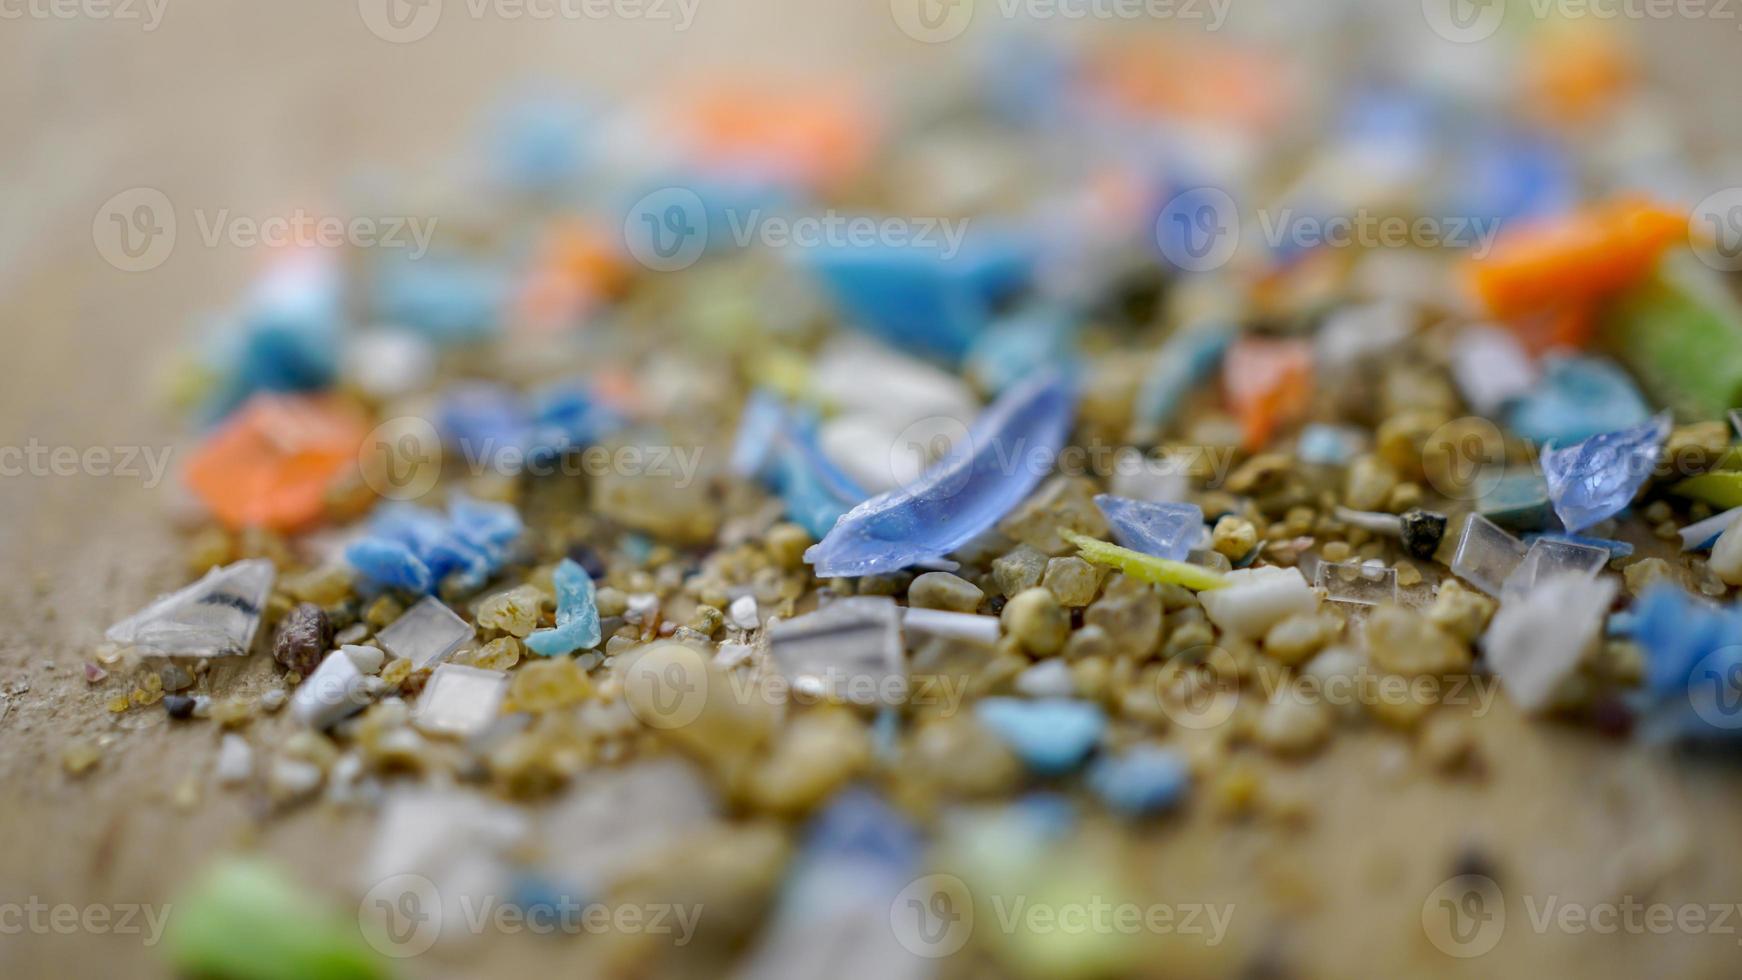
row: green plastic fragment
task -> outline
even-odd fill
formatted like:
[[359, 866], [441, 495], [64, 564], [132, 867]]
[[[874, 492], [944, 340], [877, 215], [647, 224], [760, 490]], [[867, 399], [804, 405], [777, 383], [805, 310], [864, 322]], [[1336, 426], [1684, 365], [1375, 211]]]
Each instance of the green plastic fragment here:
[[364, 943], [356, 922], [301, 888], [279, 867], [255, 859], [227, 859], [208, 869], [174, 908], [165, 942], [177, 974], [239, 980], [374, 980], [390, 976], [383, 962]]
[[1723, 510], [1742, 506], [1742, 471], [1714, 471], [1692, 477], [1678, 483], [1670, 489], [1677, 495], [1705, 502]]
[[1127, 575], [1154, 584], [1175, 584], [1194, 591], [1205, 591], [1224, 587], [1227, 583], [1221, 574], [1194, 564], [1155, 557], [1081, 534], [1061, 527], [1058, 534], [1079, 549], [1081, 557], [1091, 562], [1116, 568]]
[[1604, 341], [1624, 361], [1654, 400], [1672, 409], [1683, 422], [1723, 416], [1725, 410], [1742, 404], [1742, 311], [1709, 269], [1685, 257], [1663, 263], [1654, 278], [1623, 294], [1611, 308], [1604, 321]]

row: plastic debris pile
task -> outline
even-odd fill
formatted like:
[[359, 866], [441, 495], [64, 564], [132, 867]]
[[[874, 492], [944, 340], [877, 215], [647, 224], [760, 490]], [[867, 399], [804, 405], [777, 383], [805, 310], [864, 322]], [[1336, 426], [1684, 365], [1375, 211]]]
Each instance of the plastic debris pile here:
[[[1634, 186], [1691, 186], [1621, 154], [1582, 153], [1590, 129], [1441, 81], [1323, 93], [1289, 86], [1281, 46], [1193, 54], [1194, 71], [1230, 82], [1226, 104], [1194, 105], [1153, 58], [1039, 47], [1045, 57], [991, 57], [975, 85], [944, 97], [973, 127], [937, 126], [936, 110], [791, 93], [705, 99], [636, 132], [679, 134], [640, 154], [590, 152], [613, 124], [534, 111], [502, 137], [497, 210], [464, 208], [476, 226], [417, 261], [286, 254], [193, 373], [187, 402], [203, 429], [184, 481], [205, 518], [189, 542], [193, 582], [111, 627], [88, 675], [118, 718], [146, 711], [221, 728], [215, 779], [279, 812], [295, 807], [382, 808], [384, 825], [418, 793], [431, 846], [387, 868], [434, 876], [448, 897], [480, 890], [695, 893], [739, 910], [704, 923], [700, 951], [748, 948], [751, 962], [797, 976], [819, 931], [862, 960], [849, 973], [921, 975], [929, 949], [858, 932], [930, 861], [975, 886], [1116, 890], [1105, 841], [1198, 806], [1232, 819], [1298, 817], [1299, 802], [1266, 794], [1245, 757], [1310, 758], [1352, 726], [1385, 729], [1450, 778], [1481, 778], [1470, 708], [1438, 702], [1461, 678], [1497, 679], [1513, 710], [1600, 736], [1736, 745], [1742, 572], [1742, 450], [1722, 413], [1742, 403], [1742, 323], [1726, 277], [1696, 260], [1683, 200], [1625, 195]], [[1494, 221], [1493, 248], [1266, 243], [1251, 232], [1257, 209]], [[852, 201], [885, 223], [926, 208], [971, 216], [958, 246], [745, 243], [723, 233], [750, 213], [791, 221]], [[227, 966], [223, 935], [300, 901], [262, 871], [215, 878], [176, 946], [190, 971]], [[1110, 943], [1091, 950], [990, 929], [975, 937], [1006, 969], [1119, 974], [1140, 952]], [[1177, 236], [1215, 230], [1188, 201], [1235, 200], [1248, 233], [1219, 263]], [[1430, 694], [1338, 707], [1316, 692], [1366, 678]], [[1644, 93], [1602, 90], [1580, 104], [1603, 119], [1650, 111]], [[1010, 99], [1049, 65], [1048, 99]], [[313, 944], [328, 926], [305, 910], [292, 916]], [[89, 773], [100, 760], [75, 746], [67, 768]], [[1226, 955], [1267, 956], [1255, 935]]]

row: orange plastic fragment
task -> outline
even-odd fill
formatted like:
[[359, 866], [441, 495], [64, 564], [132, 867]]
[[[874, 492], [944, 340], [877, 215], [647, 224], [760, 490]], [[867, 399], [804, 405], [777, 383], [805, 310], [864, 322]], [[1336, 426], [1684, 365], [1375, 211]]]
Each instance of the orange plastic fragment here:
[[819, 187], [838, 186], [853, 178], [866, 165], [874, 149], [876, 128], [866, 106], [854, 96], [827, 87], [801, 91], [776, 91], [740, 86], [714, 87], [675, 110], [675, 122], [703, 163], [727, 169], [740, 170]]
[[570, 224], [556, 228], [544, 244], [521, 294], [519, 304], [525, 319], [540, 325], [564, 325], [604, 300], [620, 296], [629, 282], [629, 268], [613, 239], [592, 225]]
[[1270, 128], [1287, 116], [1292, 88], [1285, 77], [1281, 61], [1265, 51], [1214, 43], [1195, 37], [1188, 42], [1172, 39], [1146, 37], [1141, 41], [1116, 44], [1100, 54], [1089, 68], [1091, 85], [1116, 105], [1141, 114], [1188, 121], [1212, 122], [1256, 129]]
[[230, 528], [259, 527], [292, 532], [313, 523], [321, 517], [329, 489], [346, 470], [357, 466], [358, 453], [367, 430], [363, 416], [333, 397], [260, 393], [251, 399], [217, 429], [195, 452], [184, 475], [189, 488]]
[[1666, 248], [1688, 239], [1687, 215], [1641, 200], [1624, 200], [1570, 215], [1515, 228], [1504, 233], [1488, 256], [1472, 259], [1468, 267], [1469, 282], [1477, 297], [1493, 316], [1509, 318], [1545, 313], [1592, 302], [1622, 290], [1646, 278]]
[[1530, 42], [1527, 55], [1522, 61], [1527, 102], [1536, 115], [1551, 123], [1584, 123], [1598, 118], [1618, 102], [1632, 86], [1637, 73], [1635, 63], [1618, 32], [1589, 22], [1540, 32]]
[[1302, 416], [1310, 403], [1312, 348], [1305, 340], [1245, 337], [1235, 343], [1225, 356], [1223, 368], [1223, 388], [1229, 407], [1237, 416], [1242, 427], [1243, 447], [1248, 451], [1257, 451], [1267, 444], [1277, 428]]

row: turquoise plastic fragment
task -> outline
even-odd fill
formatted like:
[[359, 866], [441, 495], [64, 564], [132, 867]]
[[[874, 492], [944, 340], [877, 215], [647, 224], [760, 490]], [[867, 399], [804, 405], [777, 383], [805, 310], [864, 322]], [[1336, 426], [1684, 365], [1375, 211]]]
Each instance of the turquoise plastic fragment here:
[[1142, 443], [1154, 442], [1173, 417], [1191, 389], [1215, 372], [1234, 336], [1232, 328], [1222, 322], [1205, 322], [1184, 327], [1169, 338], [1157, 353], [1136, 396], [1131, 440]]
[[1107, 519], [1116, 541], [1126, 548], [1174, 561], [1184, 561], [1203, 536], [1204, 516], [1201, 508], [1194, 504], [1143, 501], [1101, 493], [1094, 498], [1095, 505]]
[[393, 258], [379, 260], [373, 312], [381, 321], [410, 328], [437, 345], [459, 345], [487, 340], [498, 331], [501, 317], [511, 294], [511, 278], [499, 269], [456, 257], [425, 256], [416, 260]]
[[1561, 450], [1549, 445], [1542, 452], [1542, 468], [1554, 509], [1568, 531], [1578, 532], [1626, 509], [1655, 466], [1671, 427], [1667, 413], [1642, 425], [1593, 437]]
[[601, 628], [593, 581], [583, 567], [571, 559], [564, 558], [552, 574], [557, 599], [556, 628], [536, 630], [524, 640], [527, 648], [542, 656], [551, 657], [597, 646], [601, 639]]
[[975, 340], [967, 355], [966, 370], [968, 376], [980, 386], [994, 393], [1001, 392], [1038, 371], [1068, 363], [1073, 356], [1074, 321], [1065, 311], [1049, 308], [1035, 308], [996, 322]]
[[994, 304], [1026, 283], [1031, 273], [1032, 251], [1017, 235], [980, 233], [977, 226], [975, 235], [952, 246], [940, 234], [934, 248], [891, 244], [868, 247], [846, 243], [828, 243], [802, 251], [802, 263], [821, 283], [847, 324], [880, 337], [902, 351], [956, 362], [966, 355], [975, 340], [989, 325]]
[[1507, 415], [1510, 429], [1535, 443], [1569, 443], [1640, 424], [1650, 417], [1650, 409], [1630, 376], [1608, 358], [1580, 355], [1546, 358], [1538, 388], [1517, 401]]
[[1061, 372], [1051, 371], [1033, 377], [1003, 395], [979, 417], [965, 438], [910, 486], [888, 491], [853, 508], [804, 556], [819, 577], [854, 577], [886, 573], [945, 556], [986, 530], [1023, 500], [1053, 468], [1074, 416], [1074, 389]]
[[1511, 471], [1504, 474], [1478, 501], [1478, 511], [1496, 524], [1514, 531], [1543, 529], [1548, 523], [1551, 513], [1548, 486], [1542, 475], [1531, 471]]
[[771, 392], [758, 389], [746, 404], [731, 458], [731, 469], [742, 476], [758, 477], [785, 501], [787, 518], [805, 528], [814, 538], [822, 539], [845, 513], [864, 501], [870, 495], [826, 457], [817, 440], [815, 418], [790, 409]]
[[1303, 463], [1328, 466], [1345, 466], [1360, 453], [1365, 443], [1365, 437], [1361, 431], [1352, 427], [1315, 423], [1305, 426], [1301, 431], [1297, 441], [1296, 456]]
[[325, 389], [334, 382], [339, 369], [340, 337], [344, 324], [343, 279], [335, 263], [297, 258], [270, 269], [255, 286], [237, 320], [213, 339], [208, 361], [219, 379], [215, 390], [200, 408], [202, 421], [217, 422], [231, 413], [257, 392], [305, 392]]
[[1066, 698], [1027, 700], [1015, 698], [995, 697], [981, 700], [976, 706], [978, 720], [1001, 739], [1033, 773], [1044, 776], [1057, 776], [1075, 770], [1094, 750], [1106, 728], [1106, 716], [1100, 707], [1092, 702]]
[[1088, 771], [1087, 782], [1091, 790], [1111, 809], [1129, 816], [1143, 816], [1172, 809], [1182, 801], [1190, 787], [1190, 772], [1184, 760], [1174, 751], [1156, 746], [1139, 746], [1117, 756], [1106, 756], [1096, 761]]

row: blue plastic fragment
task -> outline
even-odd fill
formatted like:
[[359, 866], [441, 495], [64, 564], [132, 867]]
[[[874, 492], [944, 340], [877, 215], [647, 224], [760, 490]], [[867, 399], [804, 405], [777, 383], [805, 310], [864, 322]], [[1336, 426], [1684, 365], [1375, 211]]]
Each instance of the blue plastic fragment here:
[[974, 341], [967, 355], [966, 372], [978, 385], [994, 393], [999, 393], [1038, 371], [1070, 362], [1073, 356], [1074, 321], [1065, 311], [1049, 308], [1035, 308], [995, 322]]
[[1098, 744], [1107, 724], [1103, 709], [1091, 702], [1067, 698], [1027, 699], [996, 697], [981, 700], [976, 706], [978, 720], [1000, 738], [1034, 773], [1045, 776], [1063, 775], [1079, 767]]
[[595, 444], [623, 425], [621, 417], [596, 401], [582, 383], [571, 381], [554, 383], [525, 396], [505, 386], [487, 382], [458, 383], [445, 392], [437, 410], [437, 424], [446, 444], [472, 466], [484, 466], [503, 471], [516, 471], [529, 464], [535, 469], [552, 465], [563, 453]]
[[1650, 409], [1630, 376], [1612, 361], [1602, 357], [1579, 355], [1546, 358], [1538, 387], [1515, 402], [1507, 416], [1509, 427], [1524, 438], [1537, 443], [1569, 443], [1641, 424], [1650, 418]]
[[428, 594], [433, 591], [434, 578], [428, 567], [409, 546], [400, 542], [382, 538], [368, 537], [352, 543], [345, 551], [346, 561], [366, 580], [380, 587], [397, 589], [417, 594]]
[[415, 260], [404, 258], [382, 260], [378, 266], [373, 310], [379, 320], [414, 330], [437, 345], [459, 345], [487, 340], [497, 332], [501, 313], [510, 297], [511, 279], [501, 270], [468, 260], [427, 255]]
[[1664, 414], [1643, 424], [1630, 428], [1595, 436], [1561, 450], [1547, 445], [1542, 454], [1543, 472], [1553, 506], [1568, 531], [1577, 532], [1626, 509], [1655, 466], [1670, 429], [1670, 417]]
[[827, 534], [843, 514], [866, 500], [868, 494], [824, 454], [817, 440], [815, 418], [789, 409], [773, 393], [761, 390], [752, 395], [743, 413], [733, 451], [731, 468], [740, 475], [758, 477], [785, 500], [787, 518], [803, 527], [818, 540]]
[[1647, 686], [1641, 709], [1652, 737], [1734, 740], [1742, 735], [1742, 607], [1712, 605], [1699, 601], [1678, 587], [1661, 583], [1648, 590], [1634, 606], [1630, 633], [1645, 653]]
[[1233, 330], [1226, 324], [1219, 322], [1206, 322], [1185, 327], [1168, 338], [1156, 355], [1137, 394], [1134, 407], [1133, 439], [1139, 442], [1153, 442], [1172, 419], [1186, 396], [1193, 388], [1215, 371], [1234, 336]]
[[1011, 236], [988, 234], [961, 241], [958, 252], [941, 240], [933, 247], [828, 243], [802, 250], [801, 262], [821, 283], [848, 324], [886, 340], [899, 349], [955, 362], [966, 355], [977, 337], [988, 327], [994, 304], [1025, 284], [1031, 272], [1032, 257], [1026, 245]]
[[826, 537], [806, 551], [805, 557], [819, 577], [854, 577], [887, 573], [945, 556], [986, 530], [1023, 500], [1051, 469], [1068, 433], [1074, 413], [1074, 389], [1062, 373], [1050, 371], [1033, 377], [1003, 395], [977, 419], [968, 436], [910, 486], [888, 491], [853, 508], [840, 519]]
[[1117, 542], [1126, 548], [1175, 561], [1183, 561], [1202, 538], [1204, 529], [1204, 516], [1201, 508], [1194, 504], [1143, 501], [1101, 493], [1094, 498], [1095, 505], [1107, 519]]
[[216, 338], [210, 361], [220, 381], [201, 407], [199, 416], [208, 423], [221, 420], [258, 392], [305, 392], [322, 390], [330, 386], [338, 375], [343, 314], [342, 277], [333, 263], [298, 257], [272, 269], [255, 285], [236, 322]]
[[1301, 462], [1312, 465], [1341, 466], [1348, 464], [1362, 450], [1365, 440], [1361, 431], [1352, 427], [1315, 423], [1304, 426], [1299, 435], [1295, 454]]
[[1116, 756], [1105, 756], [1097, 760], [1088, 771], [1087, 782], [1092, 791], [1111, 809], [1132, 816], [1142, 816], [1171, 809], [1183, 799], [1190, 786], [1190, 772], [1184, 760], [1174, 751], [1156, 746], [1141, 746]]
[[451, 501], [447, 514], [406, 503], [390, 503], [378, 508], [367, 525], [367, 533], [345, 549], [345, 560], [371, 585], [377, 588], [394, 588], [417, 594], [430, 594], [451, 574], [464, 591], [479, 589], [506, 561], [511, 547], [524, 529], [518, 514], [510, 505], [478, 501], [458, 495]]
[[548, 657], [568, 654], [576, 650], [597, 646], [601, 638], [601, 628], [592, 579], [581, 565], [565, 557], [552, 574], [557, 601], [556, 628], [535, 630], [524, 641], [527, 648], [540, 655]]
[[489, 149], [494, 176], [506, 187], [531, 193], [553, 194], [562, 192], [581, 176], [588, 157], [585, 133], [589, 114], [584, 107], [573, 102], [541, 96], [516, 101], [498, 110], [489, 127]]

